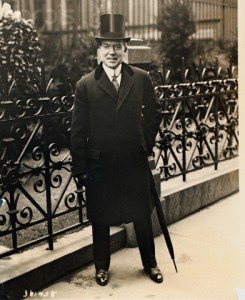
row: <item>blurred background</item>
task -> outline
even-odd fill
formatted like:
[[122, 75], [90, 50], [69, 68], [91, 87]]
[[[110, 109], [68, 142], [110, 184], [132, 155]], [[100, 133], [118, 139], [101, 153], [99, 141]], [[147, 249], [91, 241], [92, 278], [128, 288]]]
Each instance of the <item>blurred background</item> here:
[[31, 19], [37, 31], [41, 50], [41, 55], [44, 60], [46, 70], [52, 78], [59, 77], [60, 82], [69, 75], [73, 82], [94, 68], [97, 62], [96, 55], [96, 44], [93, 37], [99, 32], [99, 16], [104, 13], [121, 13], [125, 15], [126, 21], [126, 34], [136, 39], [142, 39], [146, 45], [150, 46], [152, 50], [152, 59], [151, 70], [162, 68], [163, 57], [166, 68], [176, 69], [180, 66], [184, 57], [186, 67], [198, 65], [201, 56], [203, 65], [208, 66], [214, 65], [216, 57], [218, 57], [220, 67], [227, 66], [231, 60], [233, 64], [237, 65], [237, 12], [238, 8], [237, 0], [92, 0], [9, 0], [4, 2], [9, 3], [14, 11], [19, 10], [24, 19]]

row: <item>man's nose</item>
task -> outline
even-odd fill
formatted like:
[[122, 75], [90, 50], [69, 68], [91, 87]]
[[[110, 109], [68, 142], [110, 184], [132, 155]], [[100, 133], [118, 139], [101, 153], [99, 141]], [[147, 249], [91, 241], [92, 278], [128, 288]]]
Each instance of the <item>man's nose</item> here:
[[115, 49], [112, 45], [112, 47], [110, 47], [110, 52], [109, 50], [110, 54], [115, 54], [116, 52], [115, 53]]

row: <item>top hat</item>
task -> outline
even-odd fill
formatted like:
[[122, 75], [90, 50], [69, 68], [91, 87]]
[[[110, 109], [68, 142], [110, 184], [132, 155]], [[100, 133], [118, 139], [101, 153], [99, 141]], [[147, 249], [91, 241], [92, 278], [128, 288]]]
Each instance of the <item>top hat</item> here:
[[101, 15], [101, 36], [96, 36], [95, 39], [97, 42], [101, 42], [103, 40], [123, 40], [128, 43], [131, 38], [132, 37], [125, 37], [125, 25], [124, 16], [121, 14], [103, 14], [105, 15]]

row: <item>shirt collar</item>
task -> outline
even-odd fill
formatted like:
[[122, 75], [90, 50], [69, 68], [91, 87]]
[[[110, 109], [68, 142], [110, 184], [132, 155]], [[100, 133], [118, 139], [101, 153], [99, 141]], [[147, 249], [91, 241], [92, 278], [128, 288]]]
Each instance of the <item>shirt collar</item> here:
[[[109, 78], [114, 76], [114, 74], [117, 76], [121, 73], [122, 65], [121, 63], [116, 69], [113, 69], [108, 67], [103, 63], [102, 65], [104, 69], [104, 70]], [[115, 70], [115, 74], [114, 72]]]

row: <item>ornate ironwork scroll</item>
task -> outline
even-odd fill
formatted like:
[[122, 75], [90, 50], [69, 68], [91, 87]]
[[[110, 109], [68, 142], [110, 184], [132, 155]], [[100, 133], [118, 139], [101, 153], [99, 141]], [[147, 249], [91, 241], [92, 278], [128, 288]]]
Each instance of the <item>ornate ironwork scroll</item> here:
[[156, 91], [159, 97], [162, 107], [163, 118], [156, 144], [157, 150], [157, 167], [160, 168], [162, 181], [179, 175], [182, 175], [185, 181], [187, 173], [212, 165], [217, 169], [219, 162], [232, 158], [238, 155], [238, 81], [235, 79], [225, 79], [223, 80], [216, 80], [199, 82], [157, 86]]
[[1, 244], [7, 248], [0, 255], [2, 257], [44, 241], [48, 242], [49, 249], [53, 249], [53, 243], [56, 236], [72, 229], [87, 225], [85, 198], [76, 195], [76, 186], [71, 174], [70, 139], [71, 115], [74, 102], [74, 96], [72, 92], [65, 96], [49, 97], [47, 89], [39, 87], [40, 97], [35, 99], [23, 100], [1, 100], [0, 118], [0, 199], [4, 200], [0, 210], [0, 230]]

